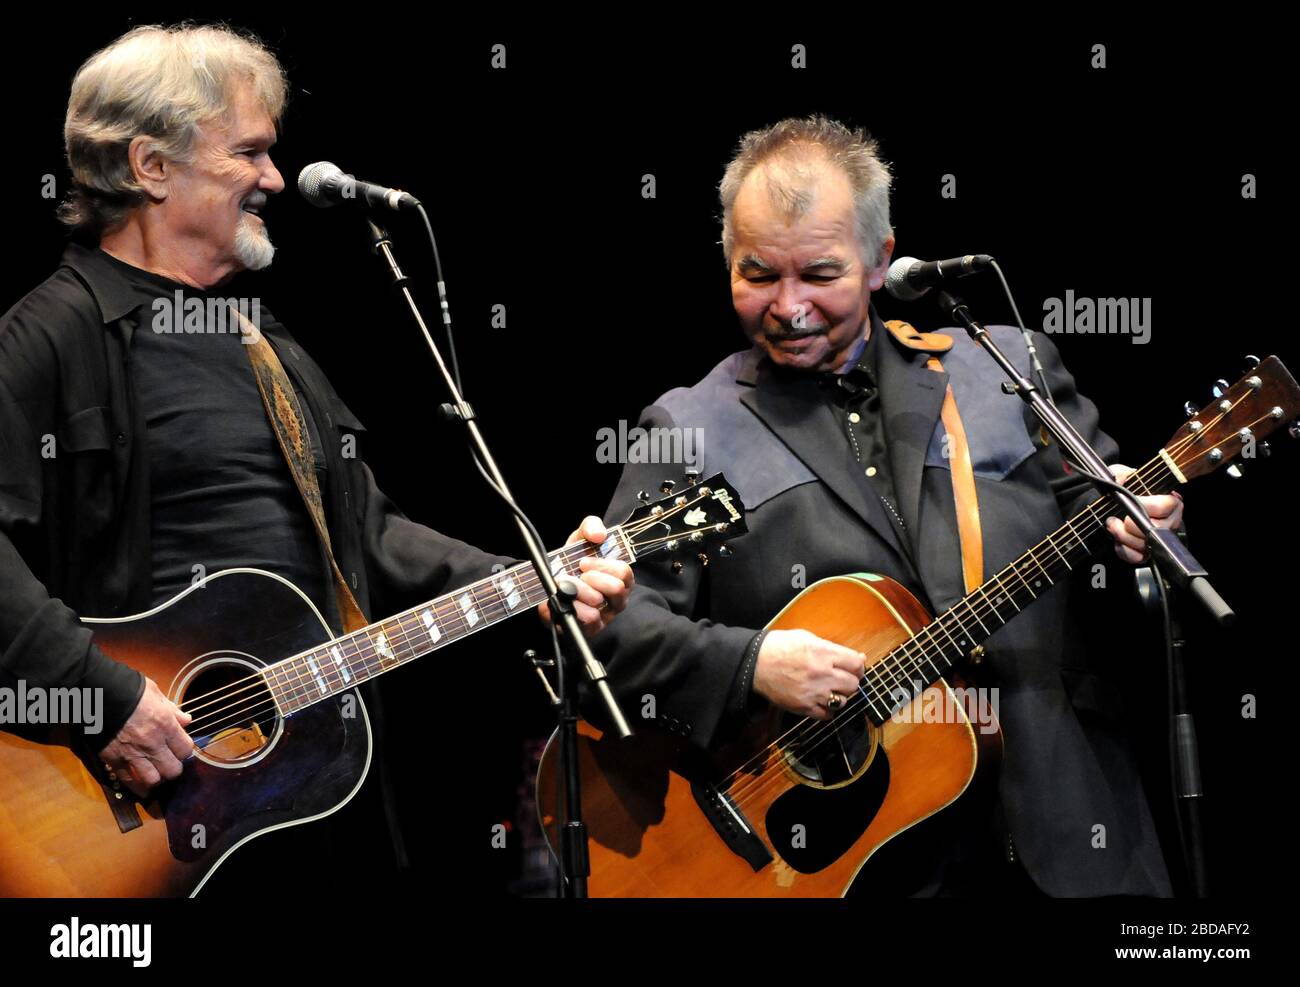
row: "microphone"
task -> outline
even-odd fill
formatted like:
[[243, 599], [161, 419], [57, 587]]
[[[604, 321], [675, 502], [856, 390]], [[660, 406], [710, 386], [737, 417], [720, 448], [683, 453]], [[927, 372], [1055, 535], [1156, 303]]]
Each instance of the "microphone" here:
[[912, 257], [900, 257], [891, 264], [886, 275], [885, 287], [889, 294], [901, 300], [908, 301], [919, 299], [932, 287], [985, 270], [993, 264], [994, 258], [986, 254], [977, 254], [939, 261], [924, 262]]
[[310, 203], [319, 208], [328, 208], [339, 202], [357, 204], [373, 208], [385, 208], [393, 210], [412, 209], [420, 205], [419, 199], [403, 191], [358, 180], [328, 161], [320, 161], [305, 166], [300, 173], [298, 180], [298, 188], [302, 196]]

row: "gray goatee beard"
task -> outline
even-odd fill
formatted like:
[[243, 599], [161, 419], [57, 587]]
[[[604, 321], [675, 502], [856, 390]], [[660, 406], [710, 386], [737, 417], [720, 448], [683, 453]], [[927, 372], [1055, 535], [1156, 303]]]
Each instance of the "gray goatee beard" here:
[[241, 220], [235, 233], [234, 252], [236, 257], [246, 270], [260, 270], [270, 265], [275, 253], [275, 249], [264, 229], [256, 227], [256, 221], [251, 218]]

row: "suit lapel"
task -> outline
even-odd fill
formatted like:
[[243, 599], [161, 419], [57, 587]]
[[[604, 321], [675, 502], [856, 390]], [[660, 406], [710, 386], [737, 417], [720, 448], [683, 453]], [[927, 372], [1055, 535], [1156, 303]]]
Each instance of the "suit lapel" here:
[[885, 437], [900, 507], [918, 552], [921, 533], [919, 511], [926, 454], [941, 411], [949, 375], [927, 369], [925, 354], [912, 352], [901, 347], [881, 324], [872, 309], [873, 330], [883, 334], [878, 353], [881, 406], [884, 417]]
[[814, 378], [776, 372], [756, 348], [738, 373], [737, 381], [752, 386], [741, 395], [741, 401], [837, 496], [853, 510], [898, 556], [910, 570], [911, 565], [890, 519], [852, 455], [846, 438], [838, 441], [839, 427]]

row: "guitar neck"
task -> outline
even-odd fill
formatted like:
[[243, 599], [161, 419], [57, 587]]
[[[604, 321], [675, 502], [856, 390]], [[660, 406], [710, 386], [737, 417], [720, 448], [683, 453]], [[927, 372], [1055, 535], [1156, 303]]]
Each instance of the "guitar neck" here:
[[[267, 667], [263, 673], [274, 699], [284, 716], [324, 700], [546, 601], [546, 592], [531, 563], [521, 563], [415, 607]], [[636, 558], [624, 526], [611, 527], [602, 545], [579, 541], [547, 555], [551, 575], [580, 577], [579, 560], [596, 555], [631, 562]]]
[[[1113, 495], [1106, 493], [938, 617], [868, 670], [861, 682], [861, 691], [867, 702], [868, 715], [880, 724], [931, 683], [971, 656], [973, 650], [1092, 554], [1110, 516], [1124, 515]], [[1123, 485], [1141, 495], [1166, 493], [1180, 482], [1163, 450], [1161, 454], [1130, 475]]]

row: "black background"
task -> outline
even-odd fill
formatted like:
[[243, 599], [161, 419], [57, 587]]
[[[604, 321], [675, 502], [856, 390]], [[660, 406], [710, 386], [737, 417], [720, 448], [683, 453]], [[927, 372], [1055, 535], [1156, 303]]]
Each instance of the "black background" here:
[[[1147, 346], [1123, 336], [1055, 336], [1063, 357], [1132, 465], [1146, 461], [1180, 424], [1184, 400], [1205, 404], [1214, 378], [1238, 379], [1246, 352], [1296, 361], [1292, 308], [1271, 285], [1290, 280], [1272, 250], [1289, 218], [1280, 145], [1288, 57], [1266, 27], [1134, 30], [1118, 22], [942, 24], [938, 16], [897, 23], [840, 9], [777, 17], [741, 14], [713, 26], [651, 11], [629, 22], [502, 18], [452, 30], [433, 16], [221, 16], [257, 32], [283, 58], [293, 89], [275, 159], [289, 187], [264, 213], [279, 254], [270, 270], [235, 281], [231, 294], [260, 295], [319, 362], [368, 430], [366, 456], [382, 486], [412, 517], [497, 552], [518, 553], [512, 526], [484, 489], [456, 432], [433, 415], [444, 395], [424, 346], [369, 250], [359, 214], [311, 209], [292, 189], [301, 166], [324, 157], [363, 178], [412, 190], [427, 204], [442, 251], [464, 382], [504, 473], [547, 541], [558, 546], [582, 515], [604, 511], [619, 468], [596, 462], [596, 430], [628, 420], [669, 387], [691, 383], [741, 345], [720, 250], [716, 183], [741, 133], [788, 115], [822, 112], [871, 129], [895, 172], [892, 216], [900, 254], [937, 258], [982, 250], [999, 257], [1030, 327], [1041, 327], [1044, 297], [1151, 297], [1154, 328]], [[1219, 894], [1255, 894], [1273, 881], [1264, 725], [1282, 715], [1279, 685], [1296, 650], [1287, 631], [1297, 462], [1288, 440], [1275, 440], [1279, 455], [1247, 466], [1243, 482], [1217, 474], [1187, 492], [1191, 545], [1241, 619], [1229, 634], [1193, 622], [1192, 672], [1201, 738], [1213, 888]], [[474, 895], [501, 896], [519, 869], [523, 740], [546, 736], [552, 716], [520, 653], [547, 640], [529, 617], [431, 656], [385, 681], [395, 769], [415, 880]], [[9, 140], [0, 167], [10, 209], [3, 309], [53, 271], [63, 237], [40, 187], [47, 173], [67, 188], [60, 133], [69, 82], [82, 60], [134, 24], [179, 18], [176, 10], [146, 16], [106, 15], [14, 26], [15, 60], [2, 65]], [[1170, 865], [1181, 885], [1165, 763], [1163, 670], [1158, 638], [1134, 619], [1128, 572], [1108, 555], [1109, 605], [1093, 630], [1134, 670], [1130, 704]], [[429, 248], [419, 224], [398, 217], [389, 228], [427, 316], [437, 313]], [[1011, 321], [992, 278], [966, 293], [986, 322]], [[879, 295], [880, 312], [936, 329], [940, 317], [925, 303], [906, 306]], [[382, 848], [359, 845], [339, 871], [381, 869]], [[491, 826], [512, 826], [508, 849], [491, 849]], [[790, 68], [794, 43], [808, 45], [808, 69]], [[507, 68], [491, 69], [491, 45], [507, 45]], [[1259, 719], [1241, 717], [1243, 695], [1259, 697]], [[1242, 198], [1242, 175], [1258, 177], [1258, 199]], [[942, 175], [956, 175], [956, 199], [940, 197]], [[1106, 44], [1107, 68], [1089, 66], [1096, 43]], [[494, 304], [506, 305], [507, 327], [490, 327]], [[640, 194], [645, 174], [656, 176], [656, 198]]]

